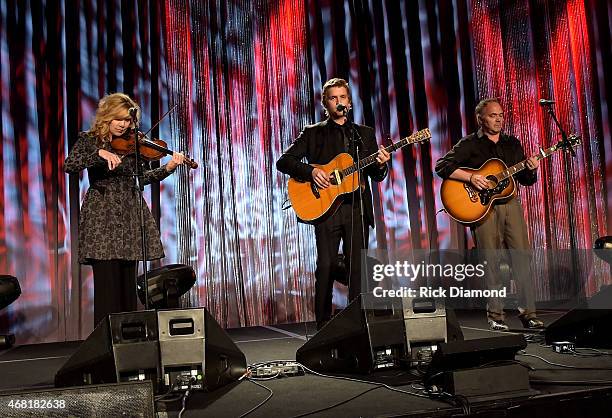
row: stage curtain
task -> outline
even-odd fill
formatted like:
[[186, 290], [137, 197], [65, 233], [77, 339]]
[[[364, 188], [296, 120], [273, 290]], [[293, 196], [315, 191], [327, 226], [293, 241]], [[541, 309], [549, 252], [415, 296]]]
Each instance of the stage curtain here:
[[[506, 110], [506, 129], [519, 137], [530, 155], [560, 139], [548, 114], [537, 103], [540, 98], [553, 99], [562, 126], [583, 138], [576, 157], [569, 160], [567, 177], [560, 154], [543, 162], [536, 186], [520, 190], [533, 247], [541, 253], [566, 251], [566, 265], [572, 265], [571, 244], [582, 250], [591, 248], [596, 237], [611, 233], [610, 201], [612, 162], [609, 104], [611, 84], [610, 5], [596, 0], [421, 0], [417, 1], [317, 0], [196, 0], [26, 1], [0, 0], [0, 131], [2, 142], [0, 157], [0, 273], [18, 276], [24, 293], [19, 300], [0, 313], [0, 331], [11, 329], [21, 343], [84, 339], [93, 328], [91, 268], [78, 266], [76, 254], [79, 207], [88, 185], [87, 175], [64, 175], [63, 162], [79, 131], [87, 129], [100, 96], [120, 90], [136, 98], [143, 110], [143, 129], [152, 126], [167, 110], [174, 109], [150, 134], [168, 142], [170, 148], [189, 153], [201, 166], [195, 170], [182, 169], [159, 185], [147, 188], [146, 196], [159, 222], [166, 254], [162, 264], [185, 263], [195, 267], [198, 283], [183, 299], [184, 306], [207, 306], [223, 327], [232, 327], [312, 320], [315, 258], [313, 227], [298, 223], [290, 209], [285, 211], [286, 178], [275, 170], [274, 163], [304, 125], [322, 120], [321, 85], [332, 76], [346, 77], [352, 87], [354, 120], [374, 127], [380, 144], [398, 140], [427, 126], [433, 134], [429, 143], [408, 147], [394, 154], [388, 179], [373, 188], [376, 226], [369, 245], [387, 260], [411, 250], [469, 248], [472, 244], [467, 231], [440, 212], [439, 179], [433, 172], [435, 161], [463, 136], [475, 130], [474, 105], [483, 97], [499, 97]], [[575, 254], [579, 283], [568, 283], [566, 271], [550, 268], [547, 260], [539, 260], [535, 279], [538, 300], [563, 299], [574, 285], [588, 296], [610, 280], [610, 267], [597, 260], [587, 261], [583, 251]], [[336, 286], [334, 299], [339, 308], [346, 303], [344, 288]]]

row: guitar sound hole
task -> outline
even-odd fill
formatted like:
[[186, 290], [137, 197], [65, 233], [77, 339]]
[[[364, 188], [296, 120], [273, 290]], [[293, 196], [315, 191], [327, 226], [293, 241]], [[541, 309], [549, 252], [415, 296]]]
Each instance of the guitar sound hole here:
[[492, 175], [487, 176], [487, 178], [489, 182], [489, 189], [495, 189], [498, 184], [498, 181], [496, 177]]

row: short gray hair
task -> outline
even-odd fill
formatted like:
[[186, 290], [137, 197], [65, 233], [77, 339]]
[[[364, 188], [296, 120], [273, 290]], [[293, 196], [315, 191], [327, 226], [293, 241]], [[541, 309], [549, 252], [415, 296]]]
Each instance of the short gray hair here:
[[483, 99], [477, 104], [475, 108], [475, 113], [476, 119], [478, 122], [478, 117], [481, 116], [484, 109], [488, 104], [492, 103], [496, 103], [500, 105], [501, 107], [501, 104], [498, 98], [486, 98], [484, 99]]

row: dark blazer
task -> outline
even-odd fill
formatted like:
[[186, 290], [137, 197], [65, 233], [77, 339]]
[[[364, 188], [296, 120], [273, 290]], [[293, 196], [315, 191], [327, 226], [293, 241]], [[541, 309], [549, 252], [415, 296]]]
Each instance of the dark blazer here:
[[[285, 151], [276, 164], [277, 169], [281, 172], [303, 181], [312, 181], [311, 174], [314, 168], [311, 164], [326, 164], [339, 154], [346, 151], [342, 137], [333, 131], [338, 129], [336, 124], [329, 119], [312, 125], [306, 126], [295, 140]], [[363, 142], [359, 153], [361, 159], [376, 153], [378, 149], [373, 129], [364, 125], [354, 124], [355, 128], [361, 137]], [[365, 215], [368, 225], [374, 227], [374, 221], [371, 190], [368, 180], [363, 194]], [[388, 172], [388, 168], [386, 164], [382, 167], [375, 163], [365, 169], [364, 173], [375, 181], [380, 182], [385, 178]], [[301, 161], [305, 158], [308, 164]]]

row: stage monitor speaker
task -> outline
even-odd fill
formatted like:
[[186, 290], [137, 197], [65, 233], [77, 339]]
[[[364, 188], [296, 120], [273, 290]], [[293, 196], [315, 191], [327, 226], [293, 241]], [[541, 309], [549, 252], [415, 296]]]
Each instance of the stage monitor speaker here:
[[[459, 326], [454, 327], [447, 324], [447, 311], [445, 307], [444, 299], [430, 298], [416, 298], [406, 297], [402, 299], [403, 309], [403, 314], [407, 347], [411, 365], [417, 366], [424, 363], [428, 364], [431, 360], [432, 355], [438, 344], [449, 340], [449, 335], [451, 336], [450, 340], [463, 339], [463, 335]], [[452, 319], [456, 320], [453, 313]]]
[[601, 286], [600, 291], [588, 300], [579, 304], [576, 308], [572, 309], [548, 326], [545, 331], [545, 340], [548, 345], [554, 342], [569, 341], [574, 342], [577, 346], [588, 347], [612, 348], [612, 333], [610, 333], [610, 326], [612, 323], [612, 285]]
[[174, 390], [181, 390], [190, 388], [196, 390], [211, 390], [234, 381], [241, 377], [246, 372], [246, 360], [245, 356], [205, 308], [195, 308], [191, 309], [169, 310], [158, 310], [159, 337], [163, 385]]
[[376, 298], [369, 294], [363, 294], [356, 298], [343, 310], [339, 313], [297, 351], [296, 358], [298, 362], [314, 370], [328, 372], [351, 372], [368, 373], [381, 369], [399, 366], [401, 361], [406, 359], [407, 351], [403, 317], [403, 307], [400, 298]]
[[160, 373], [157, 316], [154, 310], [111, 314], [101, 321], [94, 330], [56, 374], [54, 383], [59, 387], [144, 380], [152, 380], [157, 391]]
[[145, 382], [130, 382], [102, 385], [83, 386], [70, 388], [13, 392], [4, 392], [0, 394], [0, 416], [4, 418], [29, 416], [36, 417], [109, 417], [135, 416], [146, 418], [155, 418], [153, 389], [150, 381]]
[[[418, 360], [424, 361], [426, 356], [424, 348], [428, 348], [430, 358], [433, 345], [446, 340], [450, 334], [454, 340], [463, 337], [454, 315], [447, 316], [444, 307], [430, 299], [379, 298], [369, 294], [362, 294], [337, 315], [297, 351], [296, 356], [297, 361], [314, 370], [328, 372], [369, 373], [379, 370], [406, 365]], [[449, 318], [454, 322], [447, 325]]]

